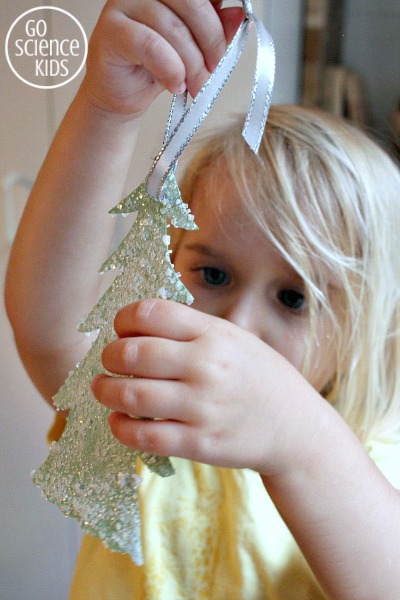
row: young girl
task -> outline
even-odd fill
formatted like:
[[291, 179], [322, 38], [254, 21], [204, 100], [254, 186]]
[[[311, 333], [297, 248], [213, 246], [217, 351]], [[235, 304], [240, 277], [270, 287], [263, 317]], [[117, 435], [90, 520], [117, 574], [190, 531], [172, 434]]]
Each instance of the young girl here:
[[[210, 136], [196, 156], [180, 187], [196, 216], [199, 232], [176, 232], [173, 262], [196, 299], [192, 308], [156, 298], [127, 306], [116, 317], [115, 326], [119, 339], [104, 349], [104, 368], [123, 377], [98, 376], [91, 385], [96, 398], [113, 411], [109, 421], [113, 433], [124, 445], [173, 457], [176, 475], [165, 480], [142, 469], [141, 501], [145, 566], [136, 568], [127, 556], [109, 552], [97, 538], [85, 537], [71, 590], [72, 599], [132, 598], [193, 599], [306, 599], [375, 600], [400, 598], [400, 410], [399, 265], [397, 237], [400, 225], [400, 175], [396, 166], [372, 141], [349, 125], [320, 112], [292, 106], [272, 107], [258, 157], [254, 156], [241, 138], [241, 120]], [[87, 347], [73, 327], [97, 300], [96, 273], [107, 252], [111, 233], [106, 209], [118, 201], [142, 112], [162, 88], [195, 94], [220, 57], [241, 16], [236, 9], [221, 9], [218, 3], [139, 2], [108, 2], [92, 37], [87, 75], [52, 145], [28, 202], [11, 256], [6, 293], [9, 314], [23, 362], [38, 388], [49, 401]], [[131, 414], [158, 418], [154, 421], [130, 419]]]

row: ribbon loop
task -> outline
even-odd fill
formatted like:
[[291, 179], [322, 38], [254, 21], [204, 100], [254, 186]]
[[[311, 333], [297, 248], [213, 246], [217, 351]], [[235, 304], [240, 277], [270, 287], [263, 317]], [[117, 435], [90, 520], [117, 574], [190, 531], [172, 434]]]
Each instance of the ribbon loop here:
[[275, 75], [275, 53], [274, 44], [272, 38], [256, 15], [252, 13], [249, 16], [250, 21], [254, 23], [257, 39], [257, 53], [255, 71], [250, 103], [242, 133], [244, 138], [252, 150], [257, 154], [263, 133], [269, 110], [273, 88]]
[[187, 109], [186, 102], [187, 94], [174, 97], [172, 104], [164, 137], [164, 146], [154, 161], [146, 181], [147, 192], [155, 198], [159, 198], [163, 184], [170, 173], [174, 169], [179, 158], [201, 124], [207, 116], [234, 69], [243, 51], [247, 41], [249, 24], [254, 23], [257, 39], [257, 53], [255, 71], [249, 108], [246, 117], [242, 133], [245, 140], [252, 150], [257, 153], [263, 132], [270, 104], [275, 72], [275, 51], [272, 39], [265, 29], [262, 23], [253, 12], [250, 0], [243, 0], [245, 17], [228, 48], [216, 68]]

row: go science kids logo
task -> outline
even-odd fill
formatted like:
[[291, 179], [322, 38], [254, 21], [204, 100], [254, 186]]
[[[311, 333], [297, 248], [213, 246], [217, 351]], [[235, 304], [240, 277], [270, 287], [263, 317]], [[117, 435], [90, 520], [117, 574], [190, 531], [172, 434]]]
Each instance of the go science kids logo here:
[[8, 32], [5, 43], [5, 51], [8, 64], [16, 76], [25, 83], [33, 87], [45, 89], [53, 89], [67, 84], [77, 76], [84, 66], [86, 59], [88, 42], [84, 29], [75, 17], [63, 9], [51, 6], [41, 6], [29, 10], [20, 15], [13, 23]]

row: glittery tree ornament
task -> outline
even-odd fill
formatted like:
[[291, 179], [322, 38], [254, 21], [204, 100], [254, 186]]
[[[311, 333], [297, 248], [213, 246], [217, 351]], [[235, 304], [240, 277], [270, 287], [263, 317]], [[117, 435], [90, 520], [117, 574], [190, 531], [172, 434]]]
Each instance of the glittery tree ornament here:
[[173, 171], [164, 182], [159, 201], [149, 195], [144, 183], [111, 211], [112, 214], [138, 212], [131, 230], [116, 250], [102, 266], [101, 271], [118, 269], [119, 273], [112, 284], [78, 329], [82, 332], [99, 331], [98, 336], [85, 358], [70, 375], [55, 397], [54, 402], [58, 410], [70, 410], [65, 430], [59, 442], [53, 443], [46, 460], [33, 475], [34, 482], [41, 488], [44, 495], [67, 515], [78, 519], [84, 531], [102, 538], [107, 547], [120, 552], [129, 553], [137, 564], [142, 564], [142, 558], [137, 490], [140, 480], [136, 473], [136, 454], [140, 456], [149, 469], [163, 476], [172, 475], [173, 469], [169, 459], [131, 450], [125, 447], [112, 436], [106, 419], [110, 411], [95, 400], [89, 387], [94, 375], [106, 372], [101, 363], [101, 355], [104, 347], [117, 337], [113, 329], [113, 319], [120, 308], [132, 302], [149, 297], [158, 297], [191, 304], [192, 297], [180, 280], [170, 260], [168, 221], [174, 226], [189, 229], [196, 229], [193, 217], [181, 198]]
[[187, 109], [185, 94], [174, 98], [167, 124], [163, 147], [153, 164], [145, 182], [112, 210], [112, 214], [137, 212], [137, 217], [129, 233], [116, 250], [103, 265], [101, 271], [117, 269], [118, 273], [114, 281], [78, 329], [83, 332], [98, 331], [98, 336], [85, 358], [70, 375], [55, 397], [54, 402], [58, 410], [69, 410], [66, 428], [58, 443], [52, 443], [47, 459], [33, 474], [33, 479], [48, 499], [58, 505], [65, 514], [78, 519], [84, 531], [102, 538], [106, 546], [116, 551], [129, 554], [138, 565], [143, 562], [140, 534], [140, 519], [138, 505], [138, 487], [141, 479], [137, 476], [135, 462], [138, 454], [150, 470], [164, 476], [172, 475], [173, 469], [169, 459], [131, 450], [119, 443], [111, 434], [107, 420], [109, 411], [95, 400], [89, 387], [95, 374], [106, 373], [100, 360], [104, 347], [117, 337], [113, 329], [114, 318], [119, 309], [128, 304], [149, 297], [158, 297], [191, 304], [192, 297], [181, 282], [170, 261], [168, 221], [174, 226], [186, 229], [197, 229], [187, 206], [182, 201], [174, 173], [179, 158], [199, 126], [206, 117], [235, 67], [246, 43], [249, 25], [253, 24], [257, 39], [257, 59], [250, 103], [242, 132], [245, 141], [254, 152], [258, 151], [271, 99], [275, 70], [275, 55], [273, 42], [262, 23], [253, 12], [250, 0], [243, 0], [245, 18], [220, 62], [206, 83]]

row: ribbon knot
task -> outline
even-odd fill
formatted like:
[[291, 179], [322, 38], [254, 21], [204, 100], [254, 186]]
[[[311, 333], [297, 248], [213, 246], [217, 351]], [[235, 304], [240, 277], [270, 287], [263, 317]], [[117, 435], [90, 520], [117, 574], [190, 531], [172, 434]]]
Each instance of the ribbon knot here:
[[252, 15], [253, 15], [253, 10], [251, 2], [251, 0], [241, 0], [243, 1], [243, 5], [244, 13], [247, 18]]

